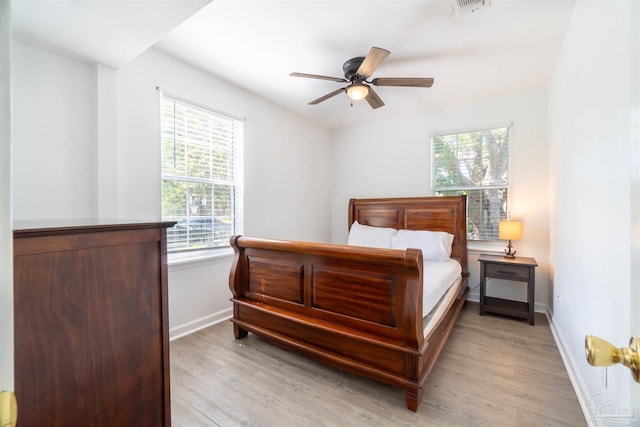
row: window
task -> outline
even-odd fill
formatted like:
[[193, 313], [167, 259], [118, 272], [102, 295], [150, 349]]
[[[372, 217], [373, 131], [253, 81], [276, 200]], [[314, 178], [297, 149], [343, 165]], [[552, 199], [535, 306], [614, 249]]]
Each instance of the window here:
[[176, 221], [176, 225], [167, 231], [168, 251], [179, 251], [229, 246], [229, 237], [240, 231], [241, 211], [241, 162], [243, 127], [240, 121], [162, 95], [161, 100], [162, 203], [162, 219]]
[[432, 141], [433, 194], [447, 196], [467, 194], [467, 231], [469, 240], [498, 240], [498, 227], [499, 221], [507, 218], [509, 186], [509, 150], [510, 126], [461, 133], [433, 136]]

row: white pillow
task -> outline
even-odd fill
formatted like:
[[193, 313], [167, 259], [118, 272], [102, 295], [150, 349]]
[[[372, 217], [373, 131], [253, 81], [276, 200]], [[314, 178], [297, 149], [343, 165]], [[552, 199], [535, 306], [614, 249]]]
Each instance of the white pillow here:
[[440, 231], [412, 230], [398, 230], [392, 242], [392, 248], [397, 249], [403, 249], [414, 248], [422, 250], [424, 261], [445, 261], [449, 259], [451, 255], [452, 247], [454, 236], [448, 233]]
[[391, 248], [393, 239], [398, 230], [390, 228], [362, 225], [355, 221], [352, 225], [349, 233], [348, 242], [349, 245], [360, 246], [365, 246], [381, 248]]

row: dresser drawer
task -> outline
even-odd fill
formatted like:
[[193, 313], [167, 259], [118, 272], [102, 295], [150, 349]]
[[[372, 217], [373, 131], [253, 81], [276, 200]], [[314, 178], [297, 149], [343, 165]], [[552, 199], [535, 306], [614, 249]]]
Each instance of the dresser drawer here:
[[488, 277], [529, 281], [529, 267], [525, 266], [519, 266], [502, 264], [490, 263], [485, 263], [485, 276]]

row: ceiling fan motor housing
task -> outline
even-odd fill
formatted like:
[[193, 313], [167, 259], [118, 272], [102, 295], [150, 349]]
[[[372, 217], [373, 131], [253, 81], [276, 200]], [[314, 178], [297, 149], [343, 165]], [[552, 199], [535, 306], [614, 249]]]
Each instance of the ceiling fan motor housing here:
[[355, 57], [346, 61], [343, 65], [343, 69], [345, 76], [346, 80], [352, 81], [356, 80], [357, 71], [362, 63], [366, 57]]

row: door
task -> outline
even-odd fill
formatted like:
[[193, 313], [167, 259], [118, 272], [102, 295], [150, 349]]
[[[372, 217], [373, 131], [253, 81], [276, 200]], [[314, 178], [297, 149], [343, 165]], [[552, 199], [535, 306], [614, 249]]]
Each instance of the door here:
[[[630, 225], [631, 235], [630, 250], [629, 319], [629, 325], [630, 335], [639, 341], [635, 344], [637, 351], [633, 351], [633, 358], [636, 363], [636, 377], [640, 358], [640, 27], [640, 7], [636, 1], [629, 4], [630, 10], [630, 109], [630, 151], [631, 155], [630, 198]], [[629, 425], [640, 425], [640, 382], [634, 381], [630, 371], [626, 383], [614, 384], [628, 390], [619, 390], [624, 395], [629, 395], [629, 407], [622, 406], [616, 409], [621, 417], [617, 418], [615, 413], [602, 415], [611, 415], [613, 421], [629, 420]], [[623, 347], [628, 343], [613, 343], [617, 347]], [[627, 325], [619, 325], [623, 328]]]
[[[630, 155], [631, 168], [630, 185], [630, 228], [631, 232], [630, 241], [630, 273], [629, 296], [630, 300], [629, 313], [629, 327], [630, 335], [640, 340], [640, 27], [640, 5], [636, 2], [630, 2], [630, 9], [630, 94]], [[598, 420], [606, 425], [617, 423], [619, 425], [640, 425], [640, 383], [634, 382], [630, 370], [624, 381], [608, 384], [621, 389], [616, 391], [621, 395], [629, 396], [628, 406], [625, 401], [613, 402], [619, 406], [601, 406], [594, 415]], [[606, 346], [603, 346], [601, 363], [605, 364], [607, 356]], [[627, 347], [627, 342], [611, 343], [616, 347]], [[627, 325], [619, 326], [626, 329]], [[607, 374], [605, 372], [605, 383]]]
[[[13, 287], [12, 272], [13, 262], [12, 249], [11, 194], [10, 169], [11, 165], [10, 150], [11, 135], [10, 56], [11, 47], [10, 0], [0, 0], [0, 391], [14, 392], [13, 317]], [[0, 426], [13, 425], [15, 411], [10, 403], [11, 395], [3, 392], [0, 396]]]
[[[631, 95], [631, 160], [632, 164], [631, 193], [631, 228], [632, 232], [631, 253], [631, 263], [632, 267], [631, 276], [631, 331], [636, 337], [640, 337], [640, 76], [640, 30], [638, 26], [640, 22], [640, 6], [633, 1], [631, 12], [631, 85], [633, 89]], [[632, 384], [631, 396], [633, 412], [640, 417], [640, 384]]]
[[[630, 309], [631, 333], [636, 337], [640, 337], [640, 28], [640, 7], [636, 2], [632, 2], [630, 15], [631, 23], [630, 63], [631, 67], [631, 124], [631, 160], [632, 164], [631, 173], [631, 228], [632, 232], [631, 251], [631, 277], [630, 296], [631, 300]], [[631, 396], [632, 408], [636, 418], [640, 418], [640, 384], [631, 383]]]

